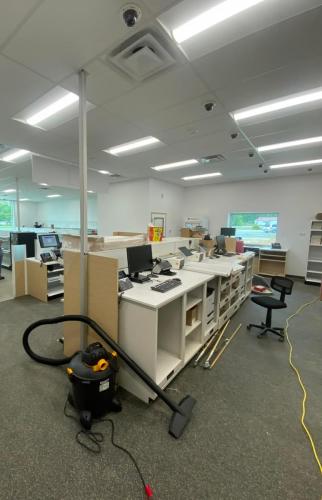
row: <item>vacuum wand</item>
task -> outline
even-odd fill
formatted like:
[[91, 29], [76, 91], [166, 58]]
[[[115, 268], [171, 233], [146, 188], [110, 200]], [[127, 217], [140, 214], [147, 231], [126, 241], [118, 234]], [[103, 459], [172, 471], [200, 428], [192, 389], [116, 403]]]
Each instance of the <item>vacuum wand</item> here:
[[177, 405], [147, 374], [133, 359], [129, 357], [125, 351], [93, 320], [86, 316], [78, 315], [65, 315], [62, 316], [40, 320], [31, 324], [24, 333], [23, 338], [23, 346], [28, 355], [36, 361], [41, 363], [59, 365], [68, 363], [72, 357], [68, 357], [57, 360], [53, 360], [38, 355], [31, 350], [29, 343], [29, 335], [35, 328], [49, 324], [55, 324], [67, 322], [78, 322], [85, 323], [95, 331], [119, 356], [169, 407], [173, 412], [169, 427], [169, 432], [173, 437], [178, 438], [181, 436], [192, 415], [192, 409], [197, 401], [189, 395], [185, 396]]

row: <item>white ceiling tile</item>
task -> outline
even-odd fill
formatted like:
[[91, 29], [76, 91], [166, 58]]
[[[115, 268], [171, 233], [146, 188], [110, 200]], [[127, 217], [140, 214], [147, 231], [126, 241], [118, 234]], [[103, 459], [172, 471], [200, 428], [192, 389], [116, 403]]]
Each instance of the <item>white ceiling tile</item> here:
[[[193, 37], [182, 43], [183, 50], [187, 55], [190, 60], [197, 59], [245, 37], [253, 33], [263, 30], [269, 26], [275, 24], [321, 5], [320, 0], [272, 0], [262, 2]], [[161, 23], [165, 25], [167, 29], [171, 31], [196, 15], [212, 7], [221, 0], [200, 0], [197, 2], [194, 0], [185, 0], [183, 2], [169, 10], [164, 14], [159, 17]]]
[[[109, 67], [98, 59], [83, 67], [88, 72], [87, 79], [87, 99], [95, 105], [100, 105], [116, 98], [120, 96], [134, 87], [133, 83], [113, 69]], [[74, 75], [63, 81], [61, 85], [72, 92], [78, 93], [78, 79], [77, 75]]]
[[205, 86], [188, 65], [167, 72], [143, 84], [119, 98], [103, 107], [112, 112], [132, 121], [140, 121], [160, 111], [201, 95], [207, 91]]
[[83, 65], [111, 46], [134, 33], [136, 29], [140, 29], [149, 18], [148, 8], [144, 8], [142, 19], [138, 26], [129, 32], [120, 15], [120, 10], [124, 3], [120, 0], [113, 0], [109, 1], [103, 0], [62, 0], [45, 0], [11, 40], [5, 48], [4, 53], [34, 70], [56, 82], [79, 70]]
[[[269, 72], [294, 64], [299, 64], [301, 60], [310, 59], [322, 56], [322, 8], [314, 10], [253, 34], [236, 42], [230, 44], [218, 51], [214, 51], [210, 54], [194, 62], [194, 66], [199, 73], [213, 90], [232, 86], [232, 82], [236, 86], [257, 77], [269, 77]], [[304, 32], [306, 36], [301, 36]]]
[[6, 41], [8, 37], [12, 35], [14, 31], [33, 11], [36, 6], [41, 3], [40, 0], [3, 0], [1, 3], [0, 28], [0, 46]]
[[[246, 107], [258, 104], [273, 99], [315, 88], [321, 86], [322, 78], [322, 57], [308, 58], [301, 59], [291, 64], [249, 79], [239, 81], [234, 80], [232, 84], [228, 85], [223, 88], [216, 91], [217, 96], [229, 111], [234, 111]], [[317, 103], [313, 103], [315, 108]]]
[[0, 55], [0, 105], [1, 113], [0, 120], [5, 117], [10, 117], [20, 111], [26, 106], [42, 95], [52, 87], [52, 83], [50, 81], [40, 77], [28, 69], [7, 59], [7, 58]]

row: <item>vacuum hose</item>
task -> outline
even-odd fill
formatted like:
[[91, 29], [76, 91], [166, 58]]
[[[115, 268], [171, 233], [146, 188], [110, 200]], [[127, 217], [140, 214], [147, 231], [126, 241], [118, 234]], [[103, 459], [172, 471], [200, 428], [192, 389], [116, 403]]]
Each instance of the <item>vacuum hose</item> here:
[[26, 329], [23, 335], [23, 346], [28, 355], [37, 362], [55, 366], [68, 363], [74, 355], [70, 357], [66, 357], [59, 359], [53, 359], [41, 356], [33, 352], [29, 344], [29, 337], [32, 331], [37, 328], [44, 325], [68, 322], [81, 322], [86, 324], [96, 332], [119, 356], [166, 404], [170, 407], [173, 412], [169, 428], [169, 433], [176, 438], [180, 437], [191, 417], [193, 407], [196, 401], [192, 397], [188, 395], [183, 398], [179, 404], [175, 403], [148, 375], [134, 360], [130, 358], [124, 350], [94, 321], [86, 316], [80, 315], [65, 315], [52, 318], [40, 320], [33, 323]]

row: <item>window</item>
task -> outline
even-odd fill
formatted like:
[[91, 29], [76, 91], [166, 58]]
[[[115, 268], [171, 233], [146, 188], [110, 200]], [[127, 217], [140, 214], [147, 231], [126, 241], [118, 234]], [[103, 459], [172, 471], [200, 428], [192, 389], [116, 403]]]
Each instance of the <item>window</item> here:
[[7, 229], [14, 228], [14, 201], [0, 200], [0, 228]]
[[236, 230], [236, 237], [241, 237], [245, 244], [253, 246], [266, 246], [276, 242], [276, 238], [279, 214], [276, 212], [265, 213], [247, 212], [235, 212], [230, 213], [229, 222], [230, 227], [234, 227]]

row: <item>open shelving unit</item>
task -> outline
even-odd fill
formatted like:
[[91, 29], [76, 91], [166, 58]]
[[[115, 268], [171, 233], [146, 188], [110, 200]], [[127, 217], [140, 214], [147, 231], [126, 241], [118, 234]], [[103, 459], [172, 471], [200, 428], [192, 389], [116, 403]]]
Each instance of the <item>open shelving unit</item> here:
[[259, 254], [259, 273], [268, 276], [285, 276], [286, 272], [286, 262], [287, 252], [284, 250], [264, 250], [260, 249]]
[[43, 263], [34, 258], [26, 259], [27, 273], [27, 294], [32, 296], [44, 302], [64, 294], [64, 268], [62, 264], [56, 269], [52, 269], [52, 265], [58, 263], [54, 262]]
[[321, 284], [322, 280], [322, 220], [312, 220], [311, 222], [310, 235], [308, 255], [307, 266], [305, 281], [308, 284]]

